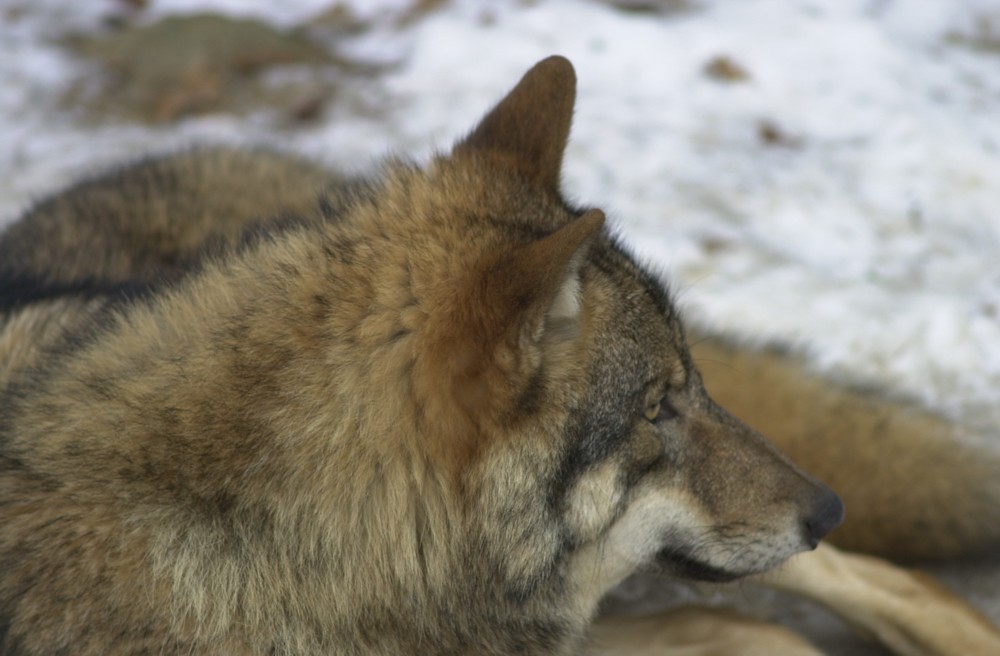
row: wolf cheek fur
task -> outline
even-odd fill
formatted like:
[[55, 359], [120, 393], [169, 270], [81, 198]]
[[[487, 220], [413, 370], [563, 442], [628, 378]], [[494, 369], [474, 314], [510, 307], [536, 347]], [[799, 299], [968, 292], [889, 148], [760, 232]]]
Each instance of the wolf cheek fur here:
[[[0, 651], [31, 654], [190, 653], [562, 653], [574, 650], [605, 591], [640, 568], [720, 581], [767, 569], [814, 544], [841, 520], [840, 500], [707, 397], [667, 293], [604, 229], [602, 212], [569, 207], [557, 188], [575, 94], [575, 75], [567, 60], [555, 56], [536, 65], [453, 151], [422, 168], [394, 161], [371, 183], [329, 188], [317, 209], [304, 209], [302, 184], [268, 188], [278, 206], [301, 214], [237, 248], [238, 229], [260, 221], [252, 212], [229, 211], [224, 195], [247, 167], [301, 170], [310, 181], [327, 178], [301, 162], [215, 150], [190, 153], [97, 179], [31, 211], [0, 240], [0, 251], [24, 253], [3, 271], [4, 280], [36, 280], [33, 298], [4, 309], [0, 346], [32, 337], [15, 328], [22, 319], [63, 326], [4, 369], [0, 447]], [[68, 257], [74, 244], [45, 238], [57, 224], [104, 253], [131, 251], [99, 261]], [[150, 230], [146, 219], [188, 186], [187, 211], [165, 217], [169, 230]], [[127, 206], [92, 216], [84, 199], [104, 188]], [[124, 281], [151, 288], [142, 298], [122, 302], [111, 289]], [[192, 173], [204, 160], [238, 162], [194, 183]], [[122, 242], [110, 217], [130, 217], [134, 242]], [[140, 254], [164, 255], [154, 268]]]

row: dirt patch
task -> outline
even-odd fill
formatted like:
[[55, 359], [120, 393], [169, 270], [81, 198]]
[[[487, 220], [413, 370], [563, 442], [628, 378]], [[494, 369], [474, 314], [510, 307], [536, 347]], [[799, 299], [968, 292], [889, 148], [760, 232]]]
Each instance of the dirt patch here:
[[707, 76], [719, 82], [730, 83], [746, 82], [750, 79], [750, 75], [746, 69], [738, 62], [732, 58], [724, 55], [720, 55], [713, 58], [707, 62], [703, 70]]
[[148, 25], [124, 25], [108, 33], [75, 37], [66, 42], [77, 54], [97, 64], [100, 74], [73, 87], [65, 101], [83, 109], [95, 119], [122, 118], [149, 123], [171, 122], [186, 116], [218, 112], [242, 114], [258, 110], [274, 110], [290, 120], [311, 120], [319, 115], [323, 106], [336, 93], [337, 79], [350, 72], [353, 64], [335, 58], [324, 46], [310, 39], [303, 30], [281, 30], [256, 20], [238, 19], [209, 14], [165, 18]]

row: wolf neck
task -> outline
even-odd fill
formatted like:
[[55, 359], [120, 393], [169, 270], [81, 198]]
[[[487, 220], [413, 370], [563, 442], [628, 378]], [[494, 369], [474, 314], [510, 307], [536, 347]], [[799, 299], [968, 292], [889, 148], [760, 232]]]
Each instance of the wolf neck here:
[[[147, 527], [152, 576], [186, 592], [173, 611], [207, 636], [224, 635], [233, 622], [268, 625], [268, 609], [291, 604], [299, 615], [285, 620], [307, 624], [315, 617], [340, 618], [344, 636], [354, 635], [360, 622], [375, 637], [382, 625], [413, 626], [415, 645], [442, 624], [421, 622], [430, 607], [454, 618], [455, 635], [432, 637], [440, 644], [483, 651], [474, 643], [492, 609], [439, 608], [456, 582], [455, 566], [465, 566], [461, 584], [477, 587], [479, 603], [536, 606], [541, 600], [513, 601], [491, 565], [476, 564], [479, 554], [454, 551], [474, 548], [476, 539], [469, 535], [457, 481], [412, 431], [429, 421], [413, 380], [416, 343], [436, 305], [453, 293], [447, 282], [462, 274], [447, 250], [461, 245], [431, 240], [442, 250], [415, 264], [408, 239], [385, 223], [412, 208], [361, 203], [352, 212], [375, 212], [378, 219], [347, 214], [339, 222], [291, 230], [220, 262], [209, 263], [178, 287], [148, 302], [129, 306], [93, 344], [79, 348], [45, 384], [52, 416], [24, 418], [24, 439], [45, 440], [64, 455], [57, 473], [99, 500], [107, 472], [132, 482], [122, 517]], [[526, 649], [533, 643], [552, 654], [556, 639], [575, 632], [587, 617], [564, 617], [552, 603], [551, 623], [508, 627]], [[290, 580], [247, 577], [247, 571], [297, 571]], [[337, 601], [367, 612], [363, 619], [329, 601], [329, 587], [338, 587]], [[242, 558], [262, 553], [282, 564], [248, 564]], [[509, 638], [492, 628], [490, 639], [498, 646]], [[249, 548], [249, 541], [265, 542], [267, 549]], [[79, 437], [93, 440], [81, 454]], [[392, 598], [393, 616], [383, 601]], [[129, 440], [113, 438], [126, 430]]]

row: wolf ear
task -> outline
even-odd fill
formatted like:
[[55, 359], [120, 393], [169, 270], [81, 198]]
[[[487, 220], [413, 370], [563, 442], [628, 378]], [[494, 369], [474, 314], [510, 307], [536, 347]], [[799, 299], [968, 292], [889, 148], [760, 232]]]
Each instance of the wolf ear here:
[[520, 81], [453, 151], [455, 156], [476, 152], [488, 156], [505, 168], [511, 169], [539, 188], [558, 194], [562, 159], [569, 134], [575, 98], [576, 76], [572, 64], [564, 57], [552, 56], [539, 62], [526, 73]]
[[425, 402], [424, 413], [448, 428], [452, 438], [435, 442], [456, 473], [462, 471], [481, 446], [475, 427], [510, 415], [511, 408], [523, 401], [546, 358], [550, 346], [576, 334], [581, 321], [580, 271], [589, 247], [604, 224], [604, 213], [593, 209], [550, 234], [487, 263], [470, 277], [467, 293], [449, 293], [450, 312], [441, 312], [426, 334], [427, 341], [414, 368], [413, 380]]
[[592, 238], [603, 226], [605, 219], [603, 212], [595, 209], [574, 220], [553, 233], [527, 245], [489, 271], [487, 301], [492, 306], [494, 318], [505, 328], [506, 337], [519, 347], [540, 342], [547, 330], [560, 330], [575, 326], [580, 312], [580, 284], [578, 272]]

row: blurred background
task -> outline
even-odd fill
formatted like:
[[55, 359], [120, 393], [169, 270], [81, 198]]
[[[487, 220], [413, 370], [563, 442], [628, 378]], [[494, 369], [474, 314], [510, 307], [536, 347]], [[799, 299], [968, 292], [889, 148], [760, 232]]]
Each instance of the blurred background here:
[[[604, 208], [626, 240], [667, 277], [689, 319], [750, 341], [789, 343], [817, 369], [848, 382], [873, 385], [951, 417], [971, 439], [1000, 440], [1000, 0], [590, 0], [283, 0], [87, 0], [0, 0], [0, 226], [31, 203], [75, 178], [129, 158], [206, 142], [263, 145], [303, 152], [341, 170], [362, 174], [387, 154], [408, 153], [420, 159], [460, 137], [536, 61], [554, 52], [568, 56], [578, 69], [579, 97], [563, 182], [570, 199]], [[824, 613], [751, 588], [706, 591], [637, 580], [621, 590], [616, 606], [634, 609], [704, 597], [791, 622], [836, 654], [875, 653]], [[938, 572], [1000, 619], [1000, 572], [953, 567]]]

